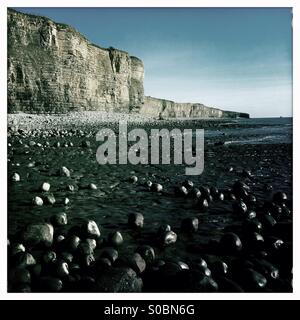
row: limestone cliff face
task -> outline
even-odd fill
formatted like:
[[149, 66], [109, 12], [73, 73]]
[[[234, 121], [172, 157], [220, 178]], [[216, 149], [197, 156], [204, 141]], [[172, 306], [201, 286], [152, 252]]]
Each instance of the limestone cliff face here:
[[55, 23], [47, 18], [24, 14], [8, 9], [8, 111], [53, 112], [64, 112], [74, 110], [93, 110], [127, 112], [138, 109], [142, 105], [144, 97], [143, 81], [144, 75], [144, 70], [142, 61], [135, 57], [130, 57], [128, 53], [114, 48], [104, 49], [92, 44], [75, 30], [67, 25]]
[[224, 111], [207, 107], [201, 104], [181, 103], [148, 97], [144, 97], [144, 67], [141, 60], [131, 56], [126, 52], [112, 48], [105, 49], [91, 43], [73, 28], [67, 25], [54, 22], [48, 18], [20, 13], [14, 10], [8, 9], [8, 112], [24, 111], [22, 112], [57, 113], [73, 111], [92, 110], [114, 112], [137, 112], [147, 115], [157, 117], [161, 114], [164, 118], [175, 117], [232, 117], [243, 116], [248, 117], [250, 115]]
[[225, 118], [223, 117], [233, 118], [240, 117], [249, 118], [249, 114], [229, 111], [225, 111], [215, 108], [208, 107], [202, 104], [198, 103], [178, 103], [168, 100], [161, 99], [150, 97], [145, 97], [144, 105], [142, 107], [140, 111], [142, 113], [151, 116], [156, 116], [160, 114], [164, 118]]

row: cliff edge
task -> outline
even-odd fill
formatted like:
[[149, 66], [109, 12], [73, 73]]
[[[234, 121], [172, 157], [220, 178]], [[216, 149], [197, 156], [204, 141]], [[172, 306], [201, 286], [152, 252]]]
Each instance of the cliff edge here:
[[201, 104], [181, 103], [144, 96], [144, 66], [141, 60], [128, 54], [127, 52], [113, 48], [103, 48], [93, 44], [73, 28], [67, 25], [55, 22], [48, 18], [44, 17], [21, 13], [12, 9], [8, 9], [8, 112], [63, 113], [73, 111], [95, 110], [99, 111], [128, 113], [135, 112], [156, 117], [160, 115], [167, 118], [172, 117], [249, 117], [249, 115], [236, 112], [229, 112], [205, 106]]

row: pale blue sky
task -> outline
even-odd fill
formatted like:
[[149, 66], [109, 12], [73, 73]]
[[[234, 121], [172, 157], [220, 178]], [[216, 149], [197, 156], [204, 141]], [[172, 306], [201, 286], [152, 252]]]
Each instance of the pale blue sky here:
[[252, 117], [281, 116], [292, 116], [292, 110], [292, 32], [291, 25], [292, 13], [290, 8], [248, 8], [244, 9], [216, 8], [196, 8], [190, 9], [156, 8], [15, 8], [21, 11], [47, 16], [58, 22], [70, 24], [94, 43], [104, 47], [112, 46], [127, 51], [143, 60], [145, 68], [145, 94], [181, 102], [198, 102], [228, 110], [236, 110], [250, 113]]

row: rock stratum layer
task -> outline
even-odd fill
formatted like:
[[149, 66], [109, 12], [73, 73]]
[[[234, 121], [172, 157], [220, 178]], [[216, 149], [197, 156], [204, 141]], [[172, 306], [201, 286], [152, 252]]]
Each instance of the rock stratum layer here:
[[113, 48], [102, 48], [90, 42], [75, 29], [67, 25], [54, 22], [48, 18], [21, 13], [8, 8], [8, 112], [16, 112], [61, 113], [72, 111], [92, 110], [114, 112], [135, 112], [156, 117], [160, 114], [165, 117], [249, 117], [249, 115], [236, 112], [228, 112], [198, 104], [184, 103], [176, 103], [171, 101], [144, 96], [144, 66], [141, 60], [128, 54], [127, 52]]

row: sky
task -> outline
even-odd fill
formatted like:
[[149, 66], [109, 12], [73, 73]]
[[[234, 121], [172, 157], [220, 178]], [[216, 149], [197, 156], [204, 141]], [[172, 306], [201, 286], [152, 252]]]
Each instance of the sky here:
[[178, 102], [199, 102], [206, 105], [223, 109], [250, 113], [251, 117], [265, 117], [292, 116], [292, 12], [290, 8], [97, 8], [14, 8], [20, 11], [46, 16], [56, 21], [71, 25], [92, 42], [102, 47], [113, 47], [127, 51], [131, 55], [139, 57], [144, 62], [145, 72], [145, 79], [144, 83], [145, 95], [172, 100]]

